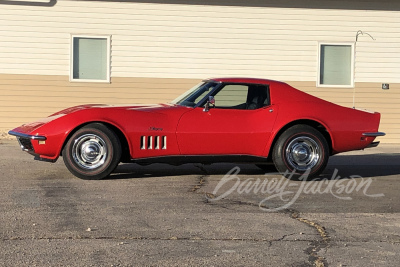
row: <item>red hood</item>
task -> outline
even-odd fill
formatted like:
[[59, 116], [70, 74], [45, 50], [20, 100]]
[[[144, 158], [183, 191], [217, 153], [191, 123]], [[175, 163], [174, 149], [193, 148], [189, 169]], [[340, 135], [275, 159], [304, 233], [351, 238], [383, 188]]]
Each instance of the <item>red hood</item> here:
[[122, 110], [131, 111], [143, 112], [148, 113], [156, 113], [165, 115], [173, 109], [186, 109], [187, 107], [177, 105], [169, 104], [160, 104], [156, 105], [152, 104], [142, 105], [122, 105], [120, 106], [116, 105], [94, 104], [89, 104], [85, 105], [81, 105], [65, 109], [55, 113], [46, 118], [40, 119], [34, 122], [21, 125], [21, 126], [12, 130], [21, 133], [36, 135], [39, 128], [50, 122], [70, 114], [81, 111], [90, 110], [90, 109], [100, 111], [100, 113], [106, 114], [110, 113], [105, 110], [102, 113], [102, 109]]
[[55, 113], [49, 116], [50, 117], [69, 114], [78, 111], [86, 109], [97, 108], [106, 108], [106, 109], [110, 108], [117, 109], [136, 110], [148, 112], [156, 112], [165, 109], [175, 107], [177, 106], [170, 104], [145, 104], [123, 105], [117, 105], [95, 104], [84, 104], [86, 105], [81, 105], [68, 108]]
[[30, 123], [24, 124], [12, 130], [14, 131], [22, 133], [30, 134], [30, 133], [34, 134], [32, 132], [45, 124], [58, 118], [64, 115], [62, 114], [58, 114], [46, 118], [40, 119], [34, 122]]
[[90, 108], [99, 107], [107, 106], [108, 105], [98, 104], [87, 104], [85, 105], [81, 105], [68, 108], [57, 112], [49, 116], [50, 117], [58, 115], [63, 115], [68, 114], [81, 110]]

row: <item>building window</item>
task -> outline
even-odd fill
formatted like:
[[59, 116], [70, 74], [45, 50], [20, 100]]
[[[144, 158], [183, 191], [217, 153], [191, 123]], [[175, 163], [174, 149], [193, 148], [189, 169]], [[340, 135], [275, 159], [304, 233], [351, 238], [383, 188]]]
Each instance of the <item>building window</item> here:
[[110, 82], [110, 36], [77, 36], [73, 35], [71, 42], [71, 62], [70, 79], [71, 81], [100, 82]]
[[324, 87], [354, 87], [354, 43], [319, 43], [319, 70], [318, 77], [317, 86]]

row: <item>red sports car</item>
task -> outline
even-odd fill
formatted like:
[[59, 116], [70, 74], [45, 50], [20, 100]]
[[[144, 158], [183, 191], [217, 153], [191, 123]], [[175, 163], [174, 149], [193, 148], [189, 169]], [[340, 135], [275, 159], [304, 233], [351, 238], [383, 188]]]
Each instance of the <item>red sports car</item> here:
[[378, 131], [380, 114], [343, 107], [323, 100], [298, 90], [282, 82], [261, 79], [239, 78], [220, 78], [205, 80], [169, 104], [124, 106], [94, 105], [82, 105], [66, 109], [41, 120], [15, 128], [8, 134], [16, 136], [23, 150], [35, 156], [35, 159], [53, 162], [62, 156], [67, 167], [75, 176], [85, 179], [100, 179], [109, 175], [120, 162], [135, 162], [139, 164], [160, 163], [180, 164], [193, 162], [202, 163], [227, 162], [250, 163], [263, 167], [272, 160], [279, 172], [284, 173], [288, 171], [298, 177], [310, 169], [310, 178], [319, 175], [327, 165], [329, 156], [342, 152], [377, 146], [379, 142], [373, 142], [376, 137], [385, 135]]

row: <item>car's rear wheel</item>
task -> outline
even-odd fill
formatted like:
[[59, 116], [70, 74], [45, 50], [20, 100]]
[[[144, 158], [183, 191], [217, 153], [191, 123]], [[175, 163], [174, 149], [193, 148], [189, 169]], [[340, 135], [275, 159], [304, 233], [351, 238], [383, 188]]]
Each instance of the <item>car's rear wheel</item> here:
[[305, 178], [312, 178], [318, 176], [326, 167], [329, 157], [329, 146], [324, 136], [319, 131], [312, 127], [307, 125], [296, 125], [284, 131], [277, 141], [273, 149], [272, 158], [275, 165], [279, 172], [283, 174], [286, 173], [288, 178], [298, 179], [309, 170], [309, 174]]
[[119, 162], [121, 157], [121, 144], [116, 134], [109, 128], [106, 125], [98, 123], [92, 123], [80, 129], [73, 134], [68, 141], [65, 146], [62, 153], [64, 162], [69, 171], [76, 176], [82, 179], [95, 180], [105, 178], [115, 169]]

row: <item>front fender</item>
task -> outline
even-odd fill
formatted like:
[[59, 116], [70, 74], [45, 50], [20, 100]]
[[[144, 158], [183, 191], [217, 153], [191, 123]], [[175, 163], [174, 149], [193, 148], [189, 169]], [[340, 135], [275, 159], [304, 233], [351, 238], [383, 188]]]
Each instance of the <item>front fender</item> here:
[[[100, 115], [96, 112], [78, 111], [70, 114], [59, 114], [28, 124], [23, 125], [12, 130], [13, 135], [26, 135], [28, 137], [24, 139], [30, 140], [32, 148], [29, 152], [40, 157], [40, 158], [53, 161], [57, 160], [61, 153], [63, 146], [69, 137], [78, 129], [89, 123], [97, 122], [109, 124], [117, 128], [122, 132], [124, 132], [124, 130], [119, 123], [105, 116]], [[30, 138], [28, 136], [41, 136], [41, 139], [35, 138]]]

